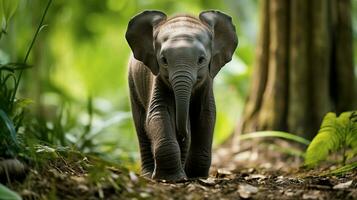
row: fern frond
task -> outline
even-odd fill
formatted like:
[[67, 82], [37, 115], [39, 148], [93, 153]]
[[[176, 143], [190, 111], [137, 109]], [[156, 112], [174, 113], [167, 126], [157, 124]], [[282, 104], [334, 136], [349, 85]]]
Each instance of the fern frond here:
[[342, 175], [353, 170], [357, 169], [357, 162], [353, 162], [344, 166], [328, 172], [320, 174], [323, 176], [332, 175]]
[[[322, 124], [318, 133], [307, 148], [305, 158], [305, 165], [309, 167], [315, 166], [320, 162], [326, 159], [330, 153], [338, 151], [342, 149], [343, 151], [343, 165], [347, 157], [346, 149], [351, 148], [353, 153], [357, 152], [357, 123], [355, 119], [357, 116], [356, 112], [343, 112], [338, 118], [335, 113], [330, 113], [326, 114], [323, 120]], [[348, 156], [351, 157], [351, 155]]]
[[347, 144], [349, 144], [351, 146], [352, 150], [355, 154], [356, 156], [357, 152], [357, 111], [354, 111], [350, 116], [350, 135], [349, 133], [346, 139]]

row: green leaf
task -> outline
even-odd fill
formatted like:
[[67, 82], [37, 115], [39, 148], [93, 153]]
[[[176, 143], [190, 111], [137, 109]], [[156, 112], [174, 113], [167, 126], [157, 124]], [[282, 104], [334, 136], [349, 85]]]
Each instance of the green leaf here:
[[10, 134], [11, 138], [13, 142], [13, 143], [17, 145], [18, 143], [16, 135], [16, 131], [14, 125], [12, 121], [2, 109], [0, 109], [0, 119], [2, 119]]
[[11, 18], [15, 12], [17, 8], [19, 0], [0, 0], [0, 23], [1, 27], [0, 34], [0, 40], [2, 35], [2, 34], [6, 33], [8, 23]]
[[[314, 167], [320, 162], [326, 159], [331, 152], [336, 152], [343, 149], [343, 165], [348, 157], [353, 157], [353, 155], [348, 155], [348, 153], [357, 153], [357, 122], [354, 121], [355, 112], [343, 112], [338, 118], [335, 113], [330, 113], [326, 114], [324, 118], [320, 129], [318, 133], [312, 141], [306, 151], [305, 165], [309, 167]], [[351, 147], [352, 151], [346, 151]]]
[[0, 0], [0, 23], [1, 25], [4, 16], [3, 7], [3, 0]]
[[16, 109], [20, 109], [24, 108], [33, 103], [33, 100], [32, 100], [28, 98], [24, 98], [22, 99], [16, 99], [15, 103], [15, 107]]
[[8, 63], [6, 64], [0, 64], [0, 71], [4, 70], [5, 71], [14, 72], [16, 70], [21, 70], [30, 68], [33, 66], [23, 63]]
[[15, 192], [11, 190], [7, 187], [3, 185], [0, 182], [0, 196], [2, 200], [22, 200], [22, 199], [19, 194], [18, 194]]
[[0, 0], [0, 2], [4, 19], [5, 19], [6, 23], [8, 23], [8, 22], [11, 18], [15, 12], [17, 8], [19, 1], [20, 0]]
[[3, 5], [2, 1], [4, 0], [0, 0], [0, 40], [1, 38], [3, 33], [4, 33], [6, 32], [2, 29], [5, 29], [2, 27], [5, 27], [5, 21], [3, 9], [2, 3]]
[[310, 141], [306, 139], [296, 135], [290, 133], [279, 131], [257, 131], [259, 132], [254, 132], [240, 135], [239, 138], [241, 140], [256, 138], [267, 137], [278, 137], [286, 139], [300, 143], [305, 145], [309, 145], [310, 143]]

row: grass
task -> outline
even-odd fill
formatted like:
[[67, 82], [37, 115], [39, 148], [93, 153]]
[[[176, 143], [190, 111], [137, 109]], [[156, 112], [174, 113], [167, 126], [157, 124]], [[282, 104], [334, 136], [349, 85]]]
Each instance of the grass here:
[[244, 140], [256, 138], [271, 137], [276, 138], [283, 138], [292, 141], [297, 142], [304, 145], [309, 145], [310, 143], [310, 141], [306, 139], [296, 135], [290, 133], [279, 131], [258, 131], [256, 132], [248, 133], [240, 135], [239, 138], [240, 140]]

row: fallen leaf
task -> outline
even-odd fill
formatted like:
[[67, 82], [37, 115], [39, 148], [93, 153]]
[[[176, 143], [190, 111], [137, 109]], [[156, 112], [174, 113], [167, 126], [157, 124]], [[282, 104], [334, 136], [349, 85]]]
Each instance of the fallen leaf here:
[[276, 183], [281, 184], [285, 182], [286, 181], [284, 177], [285, 176], [278, 176], [276, 182]]
[[190, 192], [190, 193], [194, 191], [196, 188], [196, 187], [193, 183], [189, 183], [191, 184], [187, 185], [187, 187], [186, 187], [188, 192]]
[[266, 176], [261, 174], [251, 174], [253, 175], [249, 175], [248, 177], [245, 177], [245, 180], [260, 179], [266, 179]]
[[203, 184], [208, 186], [212, 186], [216, 184], [216, 180], [217, 179], [210, 177], [206, 179], [199, 179], [199, 182]]
[[78, 176], [71, 176], [70, 178], [74, 181], [78, 183], [85, 183], [86, 181], [84, 177]]
[[90, 190], [89, 189], [86, 185], [82, 184], [80, 184], [76, 187], [82, 192], [86, 192]]
[[353, 181], [351, 180], [349, 181], [344, 183], [340, 183], [334, 186], [333, 189], [346, 189], [350, 187]]
[[314, 190], [316, 191], [311, 191], [305, 194], [303, 194], [302, 198], [305, 199], [318, 199], [320, 196], [320, 191]]
[[258, 188], [249, 184], [241, 184], [240, 186], [239, 184], [238, 190], [240, 197], [244, 198], [245, 199], [250, 198], [252, 194], [254, 194], [258, 192], [259, 190]]
[[227, 175], [231, 175], [232, 173], [232, 172], [226, 169], [222, 168], [221, 168], [217, 170], [218, 174]]
[[284, 194], [285, 195], [289, 197], [291, 197], [295, 195], [295, 193], [293, 191], [289, 190], [287, 191], [285, 191]]
[[233, 175], [233, 173], [229, 170], [225, 168], [221, 168], [219, 169], [218, 169], [215, 175], [215, 178], [227, 178]]
[[140, 192], [140, 194], [139, 194], [141, 198], [149, 198], [151, 195], [148, 193], [144, 192]]
[[33, 199], [40, 198], [37, 196], [39, 195], [34, 192], [30, 190], [26, 189], [24, 189], [21, 193], [20, 192], [21, 196], [26, 198]]

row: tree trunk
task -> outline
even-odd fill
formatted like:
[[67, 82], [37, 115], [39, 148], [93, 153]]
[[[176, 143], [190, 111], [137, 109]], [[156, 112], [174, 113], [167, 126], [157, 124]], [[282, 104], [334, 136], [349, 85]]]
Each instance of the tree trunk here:
[[353, 49], [351, 13], [351, 0], [261, 0], [261, 21], [260, 32], [256, 55], [256, 63], [252, 83], [243, 116], [243, 122], [238, 132], [249, 132], [263, 130], [281, 130], [300, 135], [310, 139], [315, 135], [325, 114], [330, 111], [339, 112], [356, 109], [355, 96], [357, 92], [354, 86], [355, 79], [353, 70]]

